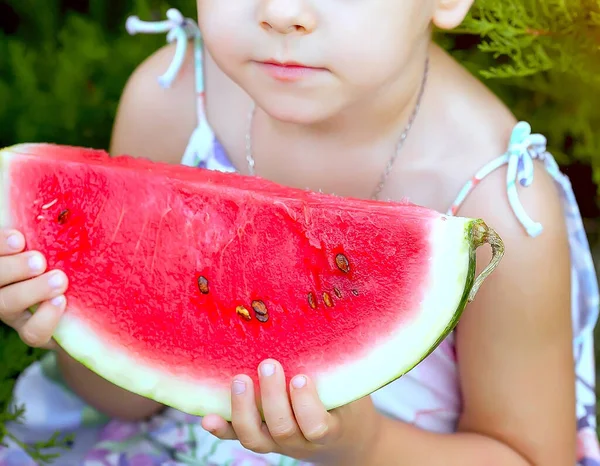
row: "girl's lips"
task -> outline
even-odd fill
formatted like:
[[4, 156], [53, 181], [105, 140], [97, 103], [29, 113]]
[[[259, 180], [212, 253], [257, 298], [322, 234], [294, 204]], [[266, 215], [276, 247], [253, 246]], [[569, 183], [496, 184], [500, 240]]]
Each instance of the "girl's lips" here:
[[272, 60], [262, 62], [258, 62], [259, 65], [268, 75], [277, 80], [284, 81], [295, 81], [312, 76], [316, 74], [324, 72], [325, 68], [320, 68], [312, 67], [295, 62], [290, 62], [282, 63]]

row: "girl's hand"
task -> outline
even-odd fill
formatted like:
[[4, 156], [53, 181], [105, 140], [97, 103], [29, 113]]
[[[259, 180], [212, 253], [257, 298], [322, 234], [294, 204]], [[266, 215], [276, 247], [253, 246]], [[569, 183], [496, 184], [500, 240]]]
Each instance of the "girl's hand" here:
[[222, 439], [238, 439], [244, 447], [257, 453], [275, 452], [292, 458], [325, 464], [347, 465], [366, 463], [359, 459], [368, 457], [368, 452], [378, 436], [380, 418], [369, 396], [329, 412], [325, 410], [310, 379], [303, 375], [297, 375], [290, 381], [288, 393], [285, 375], [282, 366], [275, 360], [265, 360], [258, 369], [260, 389], [259, 403], [264, 413], [264, 423], [261, 418], [257, 404], [252, 379], [245, 375], [236, 376], [232, 382], [232, 420], [229, 424], [221, 417], [214, 415], [204, 416], [202, 423], [203, 428]]
[[[46, 272], [47, 264], [45, 258], [41, 253], [33, 251], [23, 252], [25, 245], [25, 240], [22, 234], [16, 231], [6, 231], [0, 230], [0, 321], [16, 330], [25, 344], [34, 347], [39, 347], [52, 349], [57, 347], [51, 338], [55, 328], [65, 308], [66, 302], [64, 295], [67, 285], [67, 277], [63, 272], [59, 271]], [[34, 315], [27, 311], [30, 307], [40, 304]]]

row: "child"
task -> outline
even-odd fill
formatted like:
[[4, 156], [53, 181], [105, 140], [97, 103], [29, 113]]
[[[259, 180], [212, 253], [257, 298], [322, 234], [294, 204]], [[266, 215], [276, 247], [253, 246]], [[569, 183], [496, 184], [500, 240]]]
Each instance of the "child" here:
[[[232, 424], [212, 414], [201, 419], [183, 414], [117, 388], [80, 366], [59, 349], [24, 372], [15, 389], [15, 402], [26, 405], [26, 424], [12, 427], [15, 437], [29, 442], [46, 438], [56, 430], [76, 433], [74, 449], [56, 463], [60, 465], [341, 465], [558, 466], [600, 464], [595, 432], [595, 405], [592, 331], [597, 319], [598, 293], [592, 261], [569, 181], [558, 171], [541, 135], [531, 134], [528, 124], [516, 122], [510, 112], [480, 83], [431, 42], [431, 25], [448, 30], [460, 24], [473, 0], [198, 0], [199, 27], [171, 9], [168, 21], [150, 25], [134, 18], [127, 23], [130, 32], [166, 32], [178, 42], [159, 51], [136, 70], [123, 93], [110, 150], [162, 161], [257, 175], [288, 185], [344, 195], [397, 200], [404, 198], [453, 215], [481, 217], [496, 228], [506, 243], [506, 257], [467, 310], [458, 327], [429, 358], [404, 377], [361, 400], [328, 413], [322, 409], [309, 379], [294, 373], [288, 400], [282, 366], [268, 359], [258, 368], [266, 422], [261, 425], [247, 373], [232, 380]], [[4, 231], [0, 245], [0, 316], [31, 346], [52, 345], [50, 336], [66, 305], [67, 277], [61, 271], [48, 271], [43, 256], [23, 251], [26, 239], [17, 231]], [[34, 463], [14, 441], [0, 455], [0, 464], [24, 466]], [[43, 305], [33, 318], [22, 310], [40, 301]], [[489, 251], [479, 252], [479, 265], [487, 263]], [[156, 76], [168, 67], [167, 71], [156, 85]], [[188, 37], [195, 48], [184, 48]]]

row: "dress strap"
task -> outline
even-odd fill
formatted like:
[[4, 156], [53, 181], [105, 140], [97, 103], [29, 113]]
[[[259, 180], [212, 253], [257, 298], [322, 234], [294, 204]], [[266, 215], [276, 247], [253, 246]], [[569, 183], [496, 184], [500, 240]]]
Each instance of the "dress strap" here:
[[455, 215], [468, 196], [483, 179], [497, 169], [504, 165], [508, 165], [506, 177], [506, 187], [509, 203], [516, 217], [531, 237], [535, 237], [542, 233], [544, 227], [538, 222], [533, 221], [524, 209], [518, 195], [516, 184], [517, 180], [522, 187], [529, 187], [533, 181], [534, 173], [533, 161], [538, 160], [542, 161], [547, 172], [558, 182], [562, 184], [568, 181], [562, 173], [553, 157], [546, 149], [547, 141], [542, 134], [532, 134], [531, 127], [527, 122], [519, 122], [513, 129], [507, 152], [483, 166], [463, 187], [448, 211], [447, 215]]
[[175, 54], [168, 68], [164, 74], [158, 77], [159, 84], [164, 88], [169, 88], [176, 78], [184, 62], [189, 41], [193, 40], [194, 52], [195, 86], [195, 91], [197, 118], [197, 125], [192, 135], [183, 157], [182, 163], [193, 166], [201, 166], [210, 153], [212, 140], [212, 132], [208, 124], [205, 113], [205, 95], [203, 45], [201, 33], [197, 24], [193, 19], [184, 17], [179, 10], [172, 8], [166, 12], [167, 20], [153, 22], [143, 21], [138, 16], [130, 16], [126, 22], [126, 29], [131, 36], [140, 33], [150, 33], [154, 34], [167, 33], [167, 43], [176, 42]]

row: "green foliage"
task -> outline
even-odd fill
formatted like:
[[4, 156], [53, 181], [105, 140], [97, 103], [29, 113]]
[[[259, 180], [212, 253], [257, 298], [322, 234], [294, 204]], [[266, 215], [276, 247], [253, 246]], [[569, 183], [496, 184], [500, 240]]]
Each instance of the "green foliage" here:
[[[530, 121], [535, 130], [548, 136], [550, 148], [561, 163], [583, 162], [592, 166], [596, 183], [600, 180], [600, 118], [600, 3], [596, 0], [476, 0], [474, 7], [463, 25], [451, 34], [440, 35], [442, 43], [472, 72], [505, 101], [518, 117]], [[466, 36], [472, 36], [477, 47], [460, 47]]]
[[137, 37], [128, 36], [124, 27], [127, 15], [136, 14], [144, 18], [162, 19], [168, 6], [179, 6], [188, 14], [193, 15], [194, 1], [175, 1], [168, 4], [162, 1], [144, 0], [121, 1], [115, 0], [90, 0], [87, 11], [81, 13], [71, 10], [61, 13], [64, 1], [46, 0], [40, 13], [40, 3], [35, 0], [11, 0], [7, 2], [19, 16], [21, 25], [16, 34], [0, 36], [0, 146], [27, 141], [41, 141], [107, 148], [112, 122], [123, 86], [136, 65], [165, 43], [165, 35]]
[[[37, 465], [50, 464], [60, 457], [64, 450], [70, 448], [74, 440], [74, 434], [63, 436], [59, 432], [55, 432], [48, 440], [40, 441], [30, 444], [26, 444], [18, 439], [16, 436], [7, 430], [6, 425], [11, 422], [21, 423], [25, 412], [25, 407], [19, 407], [10, 411], [5, 411], [0, 417], [0, 438], [9, 438], [16, 444], [20, 446]], [[0, 440], [0, 445], [7, 446], [7, 443]]]
[[[0, 0], [0, 25], [4, 24], [2, 12], [12, 10], [19, 21], [19, 27], [10, 34], [0, 32], [0, 148], [19, 142], [54, 142], [108, 149], [112, 122], [123, 87], [129, 75], [140, 62], [165, 43], [165, 35], [130, 37], [124, 27], [127, 15], [135, 14], [144, 19], [162, 19], [168, 7], [177, 7], [187, 16], [195, 17], [195, 0], [184, 0]], [[551, 150], [564, 165], [577, 161], [592, 165], [596, 181], [600, 181], [600, 120], [600, 5], [597, 0], [476, 0], [475, 6], [462, 26], [451, 33], [437, 33], [436, 39], [475, 75], [482, 79], [521, 118], [531, 122], [535, 130], [548, 136]], [[41, 353], [22, 346], [14, 332], [0, 326], [0, 442], [6, 433], [4, 421], [18, 420], [20, 412], [9, 412], [8, 404], [15, 377]], [[53, 438], [47, 443], [28, 447], [39, 463], [51, 460], [44, 451], [49, 447], [64, 446], [66, 439]]]
[[18, 444], [39, 464], [46, 464], [57, 458], [61, 449], [69, 446], [72, 439], [70, 436], [61, 436], [57, 433], [47, 440], [30, 445], [25, 445], [11, 433], [7, 431], [6, 424], [12, 422], [20, 423], [24, 412], [24, 407], [15, 407], [9, 405], [12, 390], [14, 386], [15, 379], [23, 369], [41, 356], [42, 351], [27, 348], [19, 340], [17, 334], [6, 327], [0, 327], [0, 360], [2, 364], [0, 368], [0, 445], [5, 444], [7, 438]]
[[[17, 334], [6, 327], [0, 327], [0, 360], [2, 363], [0, 366], [0, 414], [6, 412], [8, 403], [14, 383], [14, 378], [28, 365], [35, 360], [39, 358], [41, 352], [24, 347], [18, 338]], [[4, 418], [0, 415], [0, 420]]]

